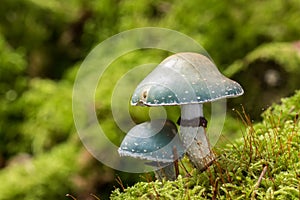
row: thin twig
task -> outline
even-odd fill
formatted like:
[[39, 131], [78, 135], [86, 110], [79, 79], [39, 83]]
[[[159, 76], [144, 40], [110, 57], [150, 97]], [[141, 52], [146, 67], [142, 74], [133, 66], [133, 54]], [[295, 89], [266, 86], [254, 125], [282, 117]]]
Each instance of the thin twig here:
[[148, 172], [146, 175], [145, 173], [145, 178], [148, 183], [152, 182], [153, 180], [152, 181], [152, 177]]
[[74, 200], [76, 200], [76, 198], [70, 194], [66, 194], [66, 197], [69, 197], [73, 199]]
[[90, 195], [94, 197], [95, 199], [100, 200], [102, 200], [100, 198], [95, 195], [91, 193]]
[[119, 176], [115, 179], [117, 182], [121, 187], [124, 192], [125, 190], [125, 188], [120, 177]]
[[188, 190], [189, 190], [187, 186], [185, 189], [185, 199], [190, 200], [191, 200], [190, 195]]
[[267, 171], [267, 167], [268, 169], [267, 165], [265, 166], [264, 167], [259, 177], [257, 182], [256, 183], [254, 187], [254, 190], [252, 194], [252, 199], [251, 197], [252, 200], [255, 199], [256, 193], [256, 191], [259, 187], [263, 178]]
[[181, 165], [180, 166], [182, 167], [186, 174], [186, 177], [192, 177], [192, 176], [188, 171], [182, 161], [180, 159], [180, 163]]
[[265, 167], [264, 165], [263, 171], [262, 171], [258, 180], [256, 184], [255, 189], [257, 189], [260, 185], [264, 175], [266, 174], [268, 166], [267, 168], [267, 164]]
[[172, 163], [174, 163], [175, 173], [175, 178], [177, 178], [179, 174], [178, 161], [178, 155], [176, 146], [174, 146], [173, 149], [174, 162]]
[[157, 190], [156, 189], [154, 184], [151, 184], [156, 195], [156, 199], [160, 200], [159, 199], [161, 198], [159, 198], [160, 196]]
[[217, 177], [214, 184], [213, 191], [213, 195], [212, 200], [216, 200], [217, 198], [217, 193], [218, 189], [217, 191], [218, 187], [218, 183], [220, 179], [221, 178]]

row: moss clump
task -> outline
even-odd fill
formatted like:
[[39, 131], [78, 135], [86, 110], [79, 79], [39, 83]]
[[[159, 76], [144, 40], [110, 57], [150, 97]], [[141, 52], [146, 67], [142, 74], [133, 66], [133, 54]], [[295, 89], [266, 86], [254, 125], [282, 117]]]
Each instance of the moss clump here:
[[242, 59], [236, 61], [224, 71], [225, 74], [242, 85], [245, 92], [245, 94], [239, 98], [233, 99], [230, 103], [232, 106], [242, 104], [251, 115], [251, 118], [255, 120], [261, 120], [260, 113], [274, 102], [280, 102], [280, 98], [290, 96], [297, 89], [299, 89], [300, 81], [299, 77], [300, 75], [299, 67], [300, 63], [300, 52], [298, 47], [299, 43], [277, 42], [272, 42], [260, 46], [249, 53]]
[[247, 129], [243, 134], [244, 137], [228, 145], [223, 149], [215, 149], [218, 157], [215, 163], [206, 171], [198, 175], [194, 170], [190, 173], [193, 175], [189, 177], [182, 173], [176, 181], [170, 182], [140, 182], [133, 186], [126, 189], [122, 192], [117, 188], [111, 195], [111, 199], [198, 199], [300, 199], [300, 121], [298, 116], [300, 111], [300, 90], [293, 97], [282, 100], [281, 105], [274, 105], [262, 114], [263, 119], [260, 123], [253, 125], [247, 115], [243, 116], [243, 121], [247, 125]]

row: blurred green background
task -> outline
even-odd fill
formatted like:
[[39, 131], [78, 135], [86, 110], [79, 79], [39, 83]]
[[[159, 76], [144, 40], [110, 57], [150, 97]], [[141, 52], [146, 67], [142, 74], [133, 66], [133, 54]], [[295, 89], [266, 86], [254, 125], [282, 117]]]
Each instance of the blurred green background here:
[[[90, 194], [95, 194], [102, 199], [108, 198], [111, 190], [120, 186], [115, 179], [121, 177], [124, 186], [131, 185], [141, 179], [145, 179], [143, 175], [116, 171], [103, 165], [92, 157], [84, 148], [77, 135], [72, 116], [72, 89], [77, 71], [85, 57], [97, 44], [111, 36], [129, 29], [148, 26], [169, 28], [186, 34], [201, 44], [211, 56], [221, 72], [239, 82], [245, 88], [245, 96], [228, 101], [228, 114], [223, 131], [225, 139], [240, 136], [241, 123], [233, 109], [241, 109], [241, 104], [254, 121], [259, 121], [261, 112], [282, 97], [292, 95], [300, 84], [300, 42], [298, 42], [300, 33], [300, 0], [255, 0], [251, 1], [239, 0], [225, 0], [221, 1], [211, 0], [140, 0], [136, 1], [124, 0], [71, 0], [67, 1], [51, 0], [1, 0], [0, 11], [0, 178], [0, 199], [66, 199], [65, 195], [69, 193], [80, 199], [94, 199]], [[159, 50], [141, 50], [125, 55], [114, 62], [104, 76], [101, 90], [97, 91], [96, 108], [99, 120], [105, 131], [111, 133], [110, 138], [115, 144], [119, 144], [125, 134], [114, 122], [110, 104], [114, 86], [125, 73], [136, 66], [149, 63], [158, 63], [170, 54]], [[135, 122], [141, 122], [149, 119], [148, 109], [130, 108], [130, 112]], [[179, 108], [168, 108], [168, 117], [177, 121]]]

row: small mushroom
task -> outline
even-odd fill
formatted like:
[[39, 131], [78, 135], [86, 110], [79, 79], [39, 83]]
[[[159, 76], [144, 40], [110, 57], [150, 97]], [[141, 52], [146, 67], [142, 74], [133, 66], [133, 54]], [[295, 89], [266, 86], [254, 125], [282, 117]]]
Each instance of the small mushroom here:
[[197, 169], [201, 171], [208, 167], [215, 157], [210, 147], [205, 131], [206, 121], [203, 115], [203, 103], [210, 102], [225, 98], [238, 96], [243, 94], [243, 89], [238, 83], [229, 79], [222, 75], [212, 61], [205, 56], [197, 53], [184, 52], [175, 54], [167, 58], [158, 65], [137, 87], [133, 94], [131, 101], [131, 105], [159, 106], [181, 105], [181, 110], [180, 131], [183, 144], [190, 160]]
[[157, 119], [150, 122], [146, 122], [137, 125], [132, 128], [127, 134], [123, 140], [118, 150], [120, 156], [127, 156], [143, 160], [146, 160], [148, 165], [156, 167], [155, 173], [156, 177], [160, 180], [165, 178], [168, 180], [175, 180], [177, 176], [176, 172], [175, 174], [174, 162], [181, 158], [184, 154], [184, 149], [182, 145], [181, 141], [178, 137], [174, 137], [177, 135], [177, 128], [175, 124], [169, 120]]

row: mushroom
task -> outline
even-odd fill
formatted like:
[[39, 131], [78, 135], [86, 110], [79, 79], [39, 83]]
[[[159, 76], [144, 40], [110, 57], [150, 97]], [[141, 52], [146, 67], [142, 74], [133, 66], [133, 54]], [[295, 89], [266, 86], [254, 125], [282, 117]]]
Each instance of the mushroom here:
[[208, 167], [215, 157], [210, 147], [207, 137], [205, 133], [206, 121], [203, 115], [203, 103], [210, 102], [229, 97], [235, 97], [243, 94], [243, 89], [238, 83], [227, 78], [221, 74], [213, 62], [208, 57], [196, 53], [185, 52], [178, 53], [168, 57], [159, 64], [137, 87], [133, 94], [131, 101], [131, 105], [159, 106], [180, 105], [181, 109], [180, 132], [182, 141], [189, 159], [198, 170], [202, 171]]
[[176, 137], [177, 133], [177, 127], [172, 121], [168, 120], [161, 119], [157, 119], [150, 122], [145, 122], [137, 125], [132, 128], [127, 134], [123, 140], [118, 150], [120, 156], [127, 156], [147, 161], [147, 165], [155, 167], [155, 175], [157, 179], [161, 180], [165, 178], [168, 180], [175, 180], [178, 174], [174, 172], [176, 172], [174, 165], [174, 163], [184, 155], [184, 149], [180, 139]]

